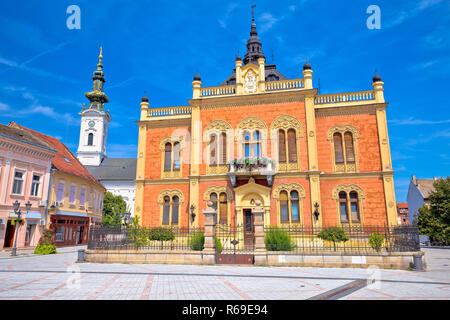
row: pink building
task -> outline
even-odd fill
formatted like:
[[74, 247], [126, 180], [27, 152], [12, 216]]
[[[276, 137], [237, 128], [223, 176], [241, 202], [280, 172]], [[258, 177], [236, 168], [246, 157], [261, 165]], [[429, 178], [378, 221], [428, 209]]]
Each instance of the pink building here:
[[[24, 222], [18, 229], [17, 248], [31, 246], [36, 246], [41, 236], [45, 223], [51, 165], [51, 161], [57, 152], [46, 143], [24, 130], [10, 127], [0, 124], [0, 250], [13, 247], [14, 237], [17, 226], [11, 223], [16, 217], [13, 208], [13, 203], [17, 200], [20, 204], [20, 208]], [[28, 213], [25, 206], [29, 200], [32, 205]]]

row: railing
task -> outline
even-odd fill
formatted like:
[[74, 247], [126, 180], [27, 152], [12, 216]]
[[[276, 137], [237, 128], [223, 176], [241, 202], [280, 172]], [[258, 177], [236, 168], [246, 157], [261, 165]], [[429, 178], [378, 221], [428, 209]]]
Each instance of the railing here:
[[293, 79], [291, 80], [270, 81], [265, 82], [266, 90], [267, 91], [279, 91], [286, 90], [299, 89], [304, 88], [304, 84], [303, 79]]
[[[341, 228], [349, 239], [347, 241], [332, 243], [334, 242], [321, 239], [318, 235], [325, 229], [324, 227], [300, 226], [292, 226], [288, 227], [265, 227], [266, 251], [281, 251], [288, 254], [296, 254], [300, 253], [305, 254], [328, 253], [340, 252], [358, 255], [364, 255], [379, 254], [372, 246], [369, 240], [372, 234], [378, 234], [384, 238], [379, 252], [403, 252], [420, 251], [418, 231], [417, 227], [403, 226], [396, 227], [380, 226], [343, 226]], [[268, 241], [272, 234], [273, 238], [284, 239], [284, 241]]]
[[148, 117], [156, 117], [167, 116], [186, 115], [190, 115], [192, 112], [192, 108], [188, 106], [182, 106], [180, 107], [175, 107], [157, 108], [149, 109], [148, 112]]
[[375, 100], [374, 90], [370, 91], [366, 91], [347, 93], [332, 94], [320, 95], [316, 96], [314, 102], [316, 104], [328, 104], [346, 102], [351, 102], [366, 101]]
[[233, 160], [228, 163], [229, 167], [229, 172], [232, 173], [248, 172], [255, 171], [259, 172], [262, 171], [268, 171], [273, 172], [273, 160], [268, 158], [243, 158], [241, 159], [237, 159]]
[[200, 91], [200, 96], [203, 97], [217, 96], [226, 95], [231, 95], [236, 93], [236, 89], [234, 85], [231, 85], [227, 86], [209, 87], [201, 88]]
[[184, 250], [201, 250], [201, 248], [197, 248], [198, 238], [202, 237], [204, 230], [200, 228], [172, 227], [155, 227], [153, 228], [135, 227], [124, 228], [95, 227], [90, 229], [88, 245], [86, 248], [96, 250]]

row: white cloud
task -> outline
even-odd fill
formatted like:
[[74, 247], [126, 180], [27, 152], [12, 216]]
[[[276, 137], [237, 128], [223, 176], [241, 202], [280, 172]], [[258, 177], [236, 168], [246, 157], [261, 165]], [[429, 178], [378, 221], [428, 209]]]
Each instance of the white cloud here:
[[262, 23], [260, 28], [259, 28], [261, 32], [263, 32], [268, 30], [271, 28], [277, 23], [278, 19], [275, 18], [272, 14], [268, 13], [263, 13], [260, 17], [259, 21]]
[[5, 111], [9, 110], [9, 106], [6, 104], [0, 102], [0, 111]]
[[423, 10], [429, 7], [439, 3], [443, 1], [441, 0], [422, 0], [422, 1], [417, 8], [419, 10]]
[[387, 121], [395, 125], [430, 125], [441, 124], [450, 123], [450, 119], [440, 120], [428, 120], [414, 119], [413, 117], [409, 117], [405, 119], [394, 119]]
[[128, 157], [132, 158], [136, 157], [137, 153], [137, 145], [131, 144], [109, 144], [107, 147], [107, 151], [108, 157], [115, 158], [124, 158]]
[[17, 63], [7, 59], [0, 57], [0, 64], [1, 64], [11, 67], [16, 67], [17, 65]]
[[292, 13], [293, 12], [296, 10], [296, 6], [295, 5], [291, 5], [290, 7], [289, 5], [289, 9]]

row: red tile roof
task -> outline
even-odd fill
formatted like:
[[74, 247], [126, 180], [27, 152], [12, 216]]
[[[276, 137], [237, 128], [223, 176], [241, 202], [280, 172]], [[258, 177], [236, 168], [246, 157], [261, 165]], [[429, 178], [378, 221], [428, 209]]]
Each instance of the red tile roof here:
[[[103, 187], [103, 185], [82, 165], [76, 157], [62, 142], [55, 138], [22, 126], [21, 126], [14, 122], [12, 122], [8, 125], [11, 127], [18, 128], [26, 130], [32, 134], [39, 139], [45, 142], [53, 148], [57, 150], [57, 154], [55, 156], [52, 160], [52, 166], [59, 171], [67, 174], [76, 176], [87, 179], [93, 182], [98, 184]], [[67, 159], [68, 161], [64, 160]]]
[[397, 203], [397, 207], [400, 208], [408, 209], [408, 203]]

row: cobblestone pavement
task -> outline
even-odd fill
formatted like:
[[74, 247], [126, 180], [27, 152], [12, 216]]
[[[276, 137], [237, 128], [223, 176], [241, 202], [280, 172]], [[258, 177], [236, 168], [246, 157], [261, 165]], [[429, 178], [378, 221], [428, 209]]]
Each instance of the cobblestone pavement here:
[[374, 273], [365, 269], [343, 268], [304, 268], [282, 267], [228, 266], [158, 265], [142, 264], [110, 264], [76, 263], [78, 247], [60, 249], [58, 254], [49, 256], [25, 255], [19, 252], [19, 256], [12, 258], [8, 253], [0, 252], [0, 299], [31, 299], [35, 300], [48, 299], [81, 299], [85, 300], [106, 299], [185, 299], [189, 300], [212, 299], [255, 299], [266, 300], [305, 299], [312, 298], [351, 283], [359, 279], [366, 279], [372, 275], [382, 280], [340, 298], [345, 299], [450, 299], [450, 249], [425, 249], [429, 272], [420, 272], [393, 270], [378, 270]]

